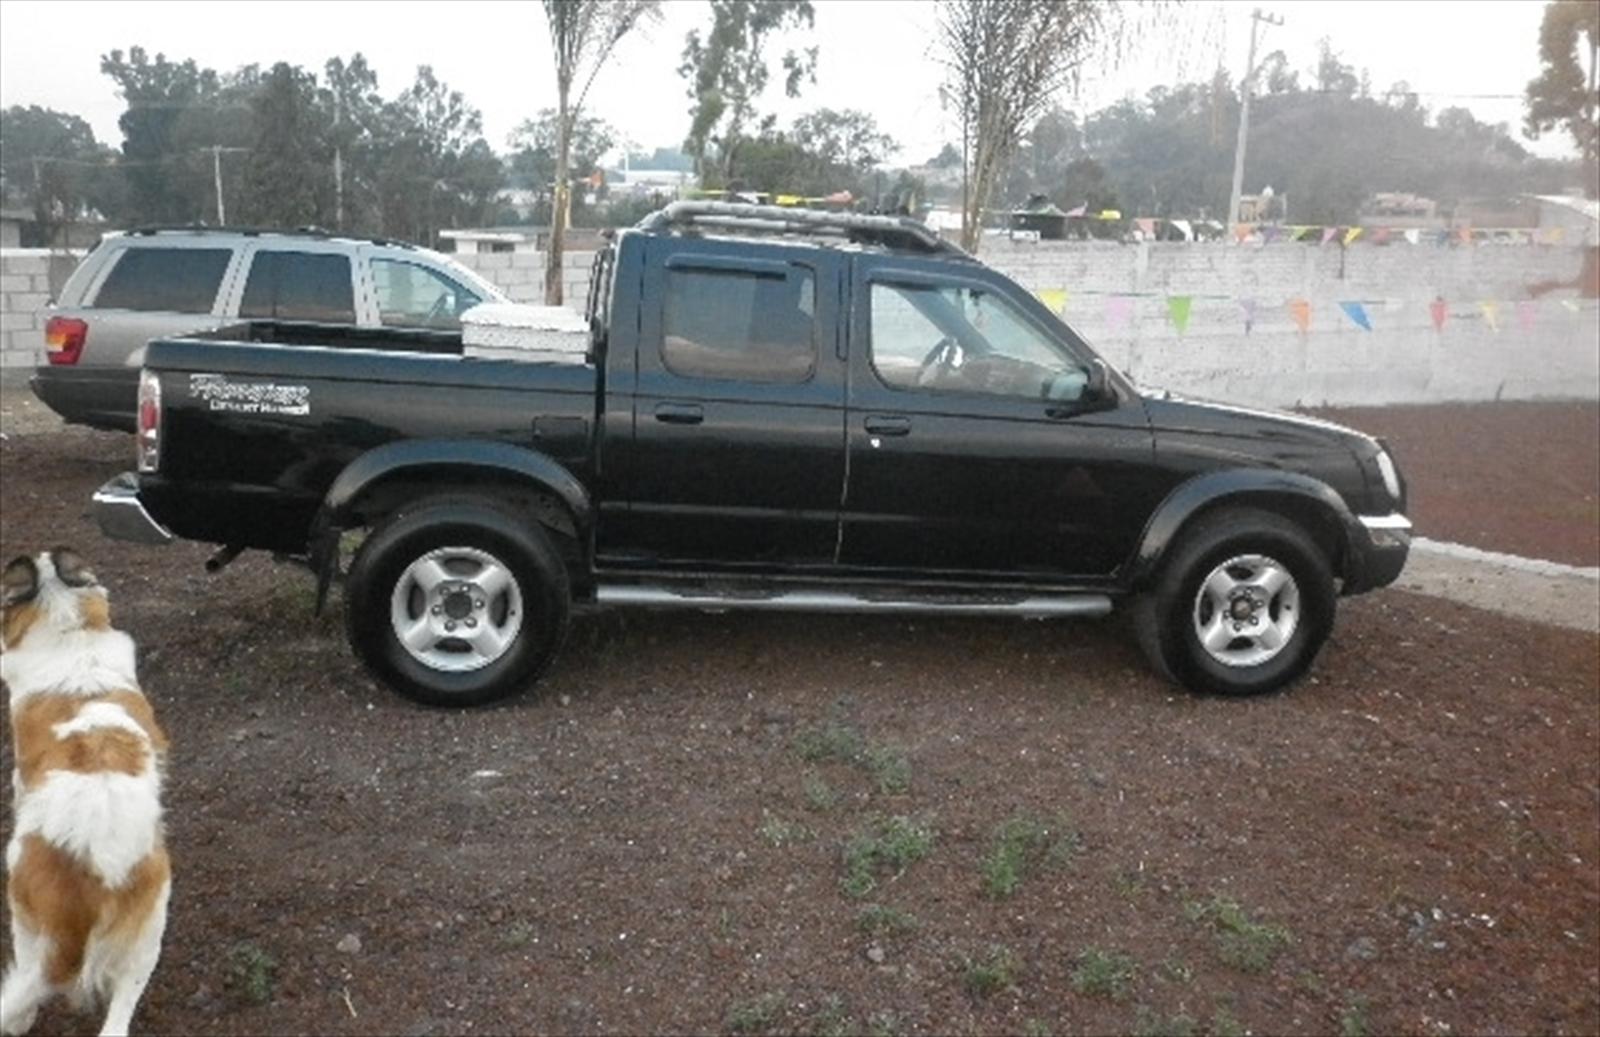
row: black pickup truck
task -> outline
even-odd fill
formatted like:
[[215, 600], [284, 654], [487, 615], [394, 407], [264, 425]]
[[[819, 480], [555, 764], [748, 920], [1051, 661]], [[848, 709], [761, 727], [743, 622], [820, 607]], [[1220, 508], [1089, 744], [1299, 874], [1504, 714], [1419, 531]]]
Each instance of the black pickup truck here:
[[[1029, 293], [910, 219], [682, 201], [621, 233], [595, 256], [586, 363], [485, 360], [356, 328], [329, 343], [326, 330], [256, 324], [152, 342], [141, 379], [137, 468], [96, 493], [96, 514], [107, 535], [155, 542], [180, 537], [223, 545], [218, 562], [251, 548], [309, 561], [323, 594], [343, 574], [349, 642], [380, 680], [418, 701], [455, 706], [485, 702], [527, 687], [553, 659], [575, 605], [1055, 616], [1100, 614], [1129, 603], [1142, 645], [1158, 671], [1195, 690], [1242, 694], [1276, 689], [1305, 673], [1331, 630], [1337, 597], [1391, 584], [1410, 548], [1404, 484], [1380, 442], [1334, 424], [1143, 392], [1104, 364], [1077, 334]], [[347, 573], [341, 573], [339, 543], [348, 531], [366, 531]]]

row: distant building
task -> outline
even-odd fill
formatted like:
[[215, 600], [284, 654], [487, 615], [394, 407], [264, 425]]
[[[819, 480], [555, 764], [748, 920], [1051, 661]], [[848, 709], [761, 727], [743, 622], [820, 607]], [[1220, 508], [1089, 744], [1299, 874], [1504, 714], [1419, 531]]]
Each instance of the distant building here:
[[1391, 192], [1380, 192], [1372, 196], [1362, 208], [1358, 218], [1359, 224], [1364, 227], [1382, 227], [1398, 229], [1444, 229], [1448, 222], [1438, 213], [1438, 204], [1435, 200], [1409, 193]]
[[1565, 243], [1575, 245], [1600, 246], [1600, 201], [1576, 195], [1542, 195], [1531, 196], [1538, 206], [1537, 226], [1542, 230], [1560, 228], [1563, 232], [1562, 238]]

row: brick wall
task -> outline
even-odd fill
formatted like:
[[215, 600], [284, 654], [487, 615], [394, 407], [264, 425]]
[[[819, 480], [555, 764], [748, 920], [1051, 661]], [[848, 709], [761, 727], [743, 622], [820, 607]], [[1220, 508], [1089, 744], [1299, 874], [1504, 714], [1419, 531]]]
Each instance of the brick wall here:
[[[1265, 247], [1221, 244], [1062, 242], [1028, 244], [987, 240], [982, 258], [1032, 291], [1067, 291], [1062, 314], [1112, 363], [1142, 382], [1238, 402], [1271, 405], [1346, 405], [1481, 399], [1600, 398], [1600, 317], [1594, 301], [1563, 289], [1532, 300], [1529, 286], [1576, 279], [1584, 257], [1580, 248], [1529, 245], [1456, 247], [1354, 244], [1349, 248], [1278, 242]], [[39, 309], [76, 260], [31, 250], [0, 251], [0, 355], [9, 379], [39, 361], [43, 320]], [[544, 262], [540, 253], [479, 253], [454, 256], [521, 302], [542, 302]], [[583, 308], [593, 252], [581, 251], [563, 257], [566, 305]], [[1168, 296], [1192, 296], [1189, 324], [1181, 334], [1168, 316]], [[1338, 307], [1341, 300], [1362, 302], [1374, 330], [1362, 330]], [[1310, 327], [1302, 334], [1286, 305], [1301, 298], [1310, 306]], [[1443, 330], [1435, 331], [1428, 304], [1442, 296], [1450, 312]], [[1255, 300], [1254, 325], [1246, 332], [1242, 300]], [[1491, 320], [1479, 303], [1498, 303]], [[1107, 298], [1127, 298], [1108, 312]]]

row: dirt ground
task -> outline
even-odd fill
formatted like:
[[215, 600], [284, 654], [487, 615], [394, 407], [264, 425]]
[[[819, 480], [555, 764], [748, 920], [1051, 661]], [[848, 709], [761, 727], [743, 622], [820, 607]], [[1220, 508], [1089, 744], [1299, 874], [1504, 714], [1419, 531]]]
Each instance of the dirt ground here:
[[[127, 437], [59, 430], [0, 442], [0, 554], [75, 543], [113, 591], [113, 617], [140, 642], [143, 683], [174, 738], [167, 798], [177, 880], [165, 954], [134, 1026], [152, 1033], [793, 1032], [836, 1033], [1600, 1032], [1600, 639], [1393, 591], [1350, 600], [1312, 678], [1285, 694], [1247, 701], [1196, 698], [1151, 677], [1120, 624], [739, 615], [608, 615], [579, 619], [561, 659], [535, 695], [470, 714], [420, 710], [372, 684], [344, 647], [338, 613], [313, 619], [309, 577], [252, 555], [208, 578], [201, 545], [146, 548], [103, 541], [87, 517], [88, 492], [130, 462]], [[39, 1034], [91, 1032], [96, 1023], [56, 1010], [41, 1018]], [[1435, 492], [1420, 468], [1411, 478], [1419, 512]], [[1423, 453], [1396, 436], [1403, 465]]]

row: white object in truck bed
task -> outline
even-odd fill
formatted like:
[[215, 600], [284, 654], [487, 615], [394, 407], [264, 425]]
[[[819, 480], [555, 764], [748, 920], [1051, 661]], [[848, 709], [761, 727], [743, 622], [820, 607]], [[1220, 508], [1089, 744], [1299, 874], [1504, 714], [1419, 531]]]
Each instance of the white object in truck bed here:
[[585, 318], [565, 307], [507, 303], [490, 303], [469, 308], [462, 316], [463, 355], [467, 358], [584, 364], [590, 345], [590, 334]]

